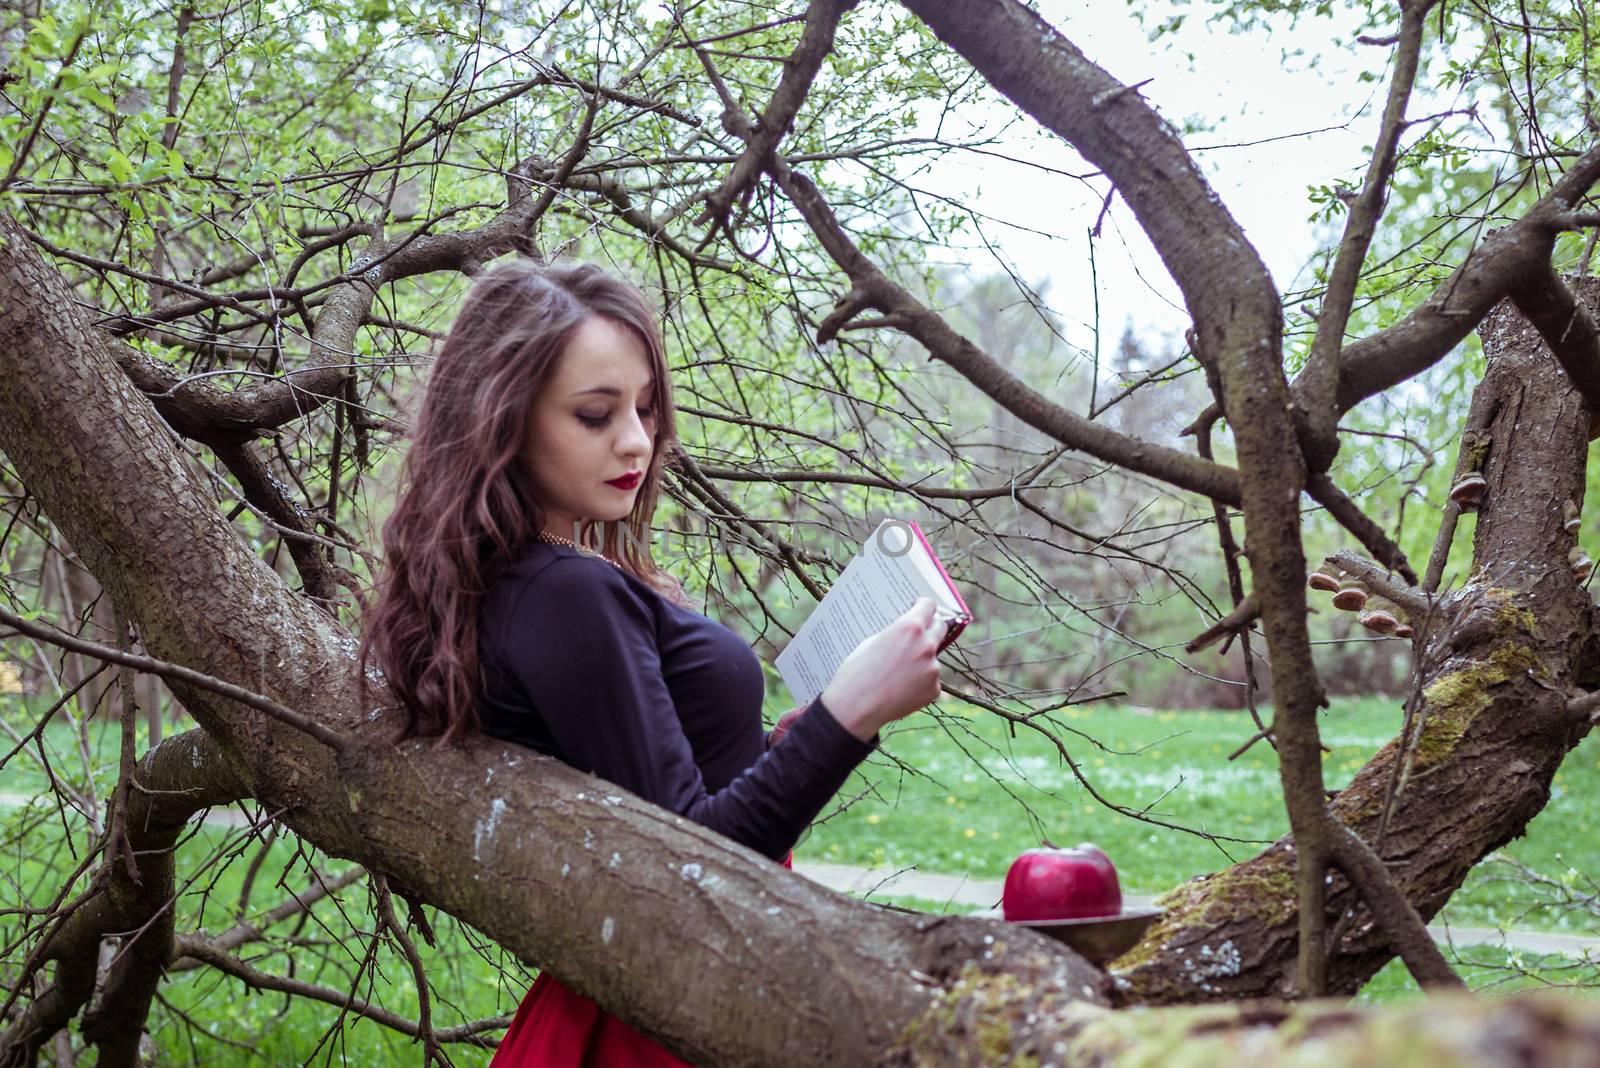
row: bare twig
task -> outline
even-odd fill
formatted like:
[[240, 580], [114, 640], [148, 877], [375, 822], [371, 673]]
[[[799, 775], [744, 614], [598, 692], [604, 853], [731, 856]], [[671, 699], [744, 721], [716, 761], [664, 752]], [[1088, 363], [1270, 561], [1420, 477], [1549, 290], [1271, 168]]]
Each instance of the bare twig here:
[[[416, 1023], [347, 992], [331, 989], [295, 979], [266, 973], [212, 945], [210, 941], [197, 935], [184, 934], [177, 937], [177, 952], [241, 980], [252, 989], [276, 991], [338, 1007], [410, 1037], [419, 1037], [420, 1031]], [[494, 1048], [499, 1043], [483, 1033], [504, 1029], [511, 1021], [511, 1016], [501, 1016], [436, 1030], [433, 1034], [439, 1043], [462, 1042], [484, 1048]]]
[[1336, 427], [1339, 412], [1336, 403], [1340, 356], [1356, 288], [1383, 208], [1398, 155], [1398, 142], [1405, 125], [1405, 112], [1418, 68], [1426, 14], [1436, 0], [1412, 0], [1401, 5], [1402, 20], [1388, 95], [1378, 135], [1361, 190], [1349, 206], [1344, 233], [1331, 270], [1310, 353], [1297, 384], [1303, 402], [1302, 448], [1309, 444], [1308, 466], [1315, 472], [1325, 471], [1337, 448]]
[[301, 713], [281, 705], [265, 696], [186, 667], [142, 655], [133, 654], [67, 634], [48, 626], [26, 620], [4, 608], [0, 608], [0, 623], [30, 637], [111, 663], [121, 664], [152, 674], [193, 685], [246, 705], [306, 734], [341, 753], [349, 743], [335, 732]]
[[431, 1003], [427, 976], [420, 957], [413, 943], [396, 917], [386, 879], [380, 874], [372, 873], [372, 885], [376, 898], [377, 909], [381, 923], [400, 945], [412, 971], [419, 1002], [419, 1016], [416, 1028], [416, 1040], [422, 1042], [425, 1068], [436, 1062], [447, 1068], [453, 1068], [453, 1064], [440, 1048], [439, 1039], [434, 1033], [431, 1022]]

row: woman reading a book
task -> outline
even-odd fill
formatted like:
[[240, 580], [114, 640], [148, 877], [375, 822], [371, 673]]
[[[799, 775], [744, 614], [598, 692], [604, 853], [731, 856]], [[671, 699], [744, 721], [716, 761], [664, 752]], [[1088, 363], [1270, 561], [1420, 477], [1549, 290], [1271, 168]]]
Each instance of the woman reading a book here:
[[[365, 630], [361, 663], [374, 658], [405, 713], [405, 736], [435, 736], [448, 745], [480, 732], [550, 754], [782, 862], [802, 832], [876, 743], [878, 729], [939, 697], [938, 644], [944, 630], [927, 598], [857, 647], [816, 700], [786, 715], [770, 735], [762, 730], [764, 679], [760, 661], [737, 633], [693, 610], [680, 584], [651, 561], [647, 545], [663, 458], [677, 440], [669, 374], [653, 310], [643, 293], [593, 266], [545, 266], [520, 259], [489, 270], [476, 281], [434, 361], [406, 457], [400, 499], [383, 532], [386, 573]], [[498, 1049], [494, 1068], [650, 1068], [684, 1063], [542, 971]]]

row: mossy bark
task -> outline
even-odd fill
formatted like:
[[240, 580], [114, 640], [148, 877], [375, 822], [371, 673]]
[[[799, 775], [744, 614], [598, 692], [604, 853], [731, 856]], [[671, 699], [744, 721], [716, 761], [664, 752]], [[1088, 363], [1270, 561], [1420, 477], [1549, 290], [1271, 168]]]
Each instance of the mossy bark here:
[[1243, 1064], [1270, 1064], [1278, 1068], [1323, 1068], [1330, 1065], [1384, 1065], [1393, 1068], [1460, 1068], [1507, 1064], [1600, 1066], [1600, 1006], [1592, 1000], [1572, 999], [1549, 993], [1483, 1001], [1468, 994], [1443, 995], [1399, 1009], [1352, 1008], [1341, 1001], [1308, 1002], [1291, 1010], [1274, 1003], [1253, 1003], [1130, 1014], [1081, 1006], [1073, 1009], [1071, 1036], [1060, 1043], [1060, 1056], [1042, 1063], [1077, 1068], [1161, 1068], [1172, 1064], [1191, 1068], [1235, 1068]]

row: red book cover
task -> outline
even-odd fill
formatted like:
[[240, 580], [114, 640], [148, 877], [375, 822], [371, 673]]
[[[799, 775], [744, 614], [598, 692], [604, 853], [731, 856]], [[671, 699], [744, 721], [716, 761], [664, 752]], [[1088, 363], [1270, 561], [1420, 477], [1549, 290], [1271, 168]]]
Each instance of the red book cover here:
[[961, 609], [961, 614], [948, 621], [946, 634], [939, 647], [940, 653], [958, 637], [972, 618], [971, 612], [955, 583], [950, 578], [946, 570], [918, 525], [914, 520], [906, 520], [908, 524], [935, 565], [954, 599]]

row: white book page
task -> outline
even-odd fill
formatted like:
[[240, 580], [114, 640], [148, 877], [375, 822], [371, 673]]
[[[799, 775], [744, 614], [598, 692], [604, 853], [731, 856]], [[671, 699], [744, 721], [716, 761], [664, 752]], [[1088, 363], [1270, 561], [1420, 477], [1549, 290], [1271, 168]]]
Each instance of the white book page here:
[[896, 618], [910, 607], [918, 597], [927, 596], [934, 600], [941, 619], [961, 613], [961, 609], [939, 569], [909, 526], [892, 518], [884, 520], [863, 547], [863, 556], [872, 561], [882, 583], [893, 589], [892, 597], [902, 605], [890, 618]]
[[943, 580], [909, 528], [887, 518], [829, 589], [824, 598], [775, 661], [797, 707], [807, 706], [826, 686], [846, 657], [866, 638], [883, 629], [910, 608], [918, 597], [932, 597], [943, 617], [960, 611]]

